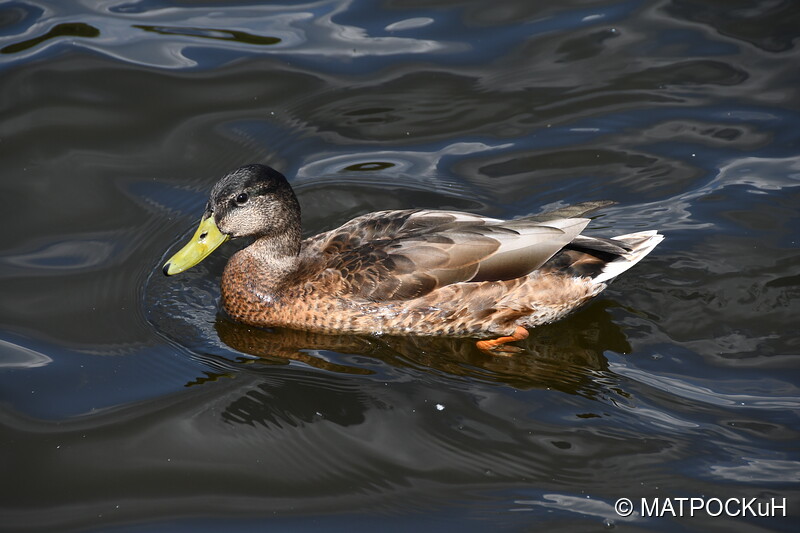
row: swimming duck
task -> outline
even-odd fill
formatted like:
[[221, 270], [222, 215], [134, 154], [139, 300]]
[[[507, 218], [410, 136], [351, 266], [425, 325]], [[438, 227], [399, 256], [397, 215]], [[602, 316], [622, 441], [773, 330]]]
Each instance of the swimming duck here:
[[499, 354], [515, 350], [506, 343], [527, 338], [529, 328], [559, 320], [601, 292], [610, 280], [630, 268], [653, 250], [664, 237], [653, 230], [606, 238], [580, 236], [590, 220], [581, 216], [610, 202], [587, 203], [546, 213], [507, 221], [464, 212], [422, 209], [382, 211], [359, 216], [336, 229], [302, 240], [300, 205], [284, 175], [267, 166], [252, 163], [226, 174], [214, 187], [193, 239], [163, 265], [165, 275], [175, 275], [197, 264], [228, 239], [252, 236], [255, 242], [231, 256], [221, 278], [221, 300], [224, 311], [235, 321], [258, 327], [282, 327], [327, 333], [476, 337], [479, 350]]

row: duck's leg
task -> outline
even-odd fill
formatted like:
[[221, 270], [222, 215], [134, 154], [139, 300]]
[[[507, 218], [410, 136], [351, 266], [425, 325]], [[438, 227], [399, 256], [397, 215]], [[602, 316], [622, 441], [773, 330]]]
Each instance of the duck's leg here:
[[502, 346], [509, 342], [517, 341], [526, 339], [529, 335], [528, 330], [521, 326], [517, 326], [511, 336], [505, 336], [494, 339], [477, 341], [476, 344], [477, 348], [494, 355], [506, 355], [520, 350], [514, 347]]

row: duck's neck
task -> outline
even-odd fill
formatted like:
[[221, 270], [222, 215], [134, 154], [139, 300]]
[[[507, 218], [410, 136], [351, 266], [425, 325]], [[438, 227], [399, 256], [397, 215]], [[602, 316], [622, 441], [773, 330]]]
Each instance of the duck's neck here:
[[235, 320], [247, 323], [268, 323], [268, 316], [273, 305], [282, 298], [288, 280], [297, 267], [300, 244], [299, 236], [292, 240], [261, 237], [249, 246], [239, 251], [232, 256], [225, 268], [221, 282], [221, 293], [223, 308]]
[[245, 253], [258, 266], [257, 270], [269, 276], [275, 281], [292, 272], [296, 267], [300, 250], [300, 233], [292, 231], [275, 236], [263, 236], [259, 238], [238, 254]]
[[260, 236], [249, 246], [239, 253], [246, 252], [259, 266], [258, 271], [267, 273], [276, 279], [293, 271], [297, 263], [301, 245], [301, 230], [300, 207], [296, 198], [293, 193], [285, 202], [278, 205], [271, 214], [273, 220], [277, 220], [281, 223], [269, 227], [266, 233]]

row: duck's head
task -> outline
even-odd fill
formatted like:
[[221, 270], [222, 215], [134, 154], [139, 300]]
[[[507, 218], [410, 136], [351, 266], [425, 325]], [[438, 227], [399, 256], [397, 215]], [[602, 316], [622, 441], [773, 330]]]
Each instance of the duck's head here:
[[227, 174], [214, 185], [199, 226], [191, 240], [165, 263], [163, 270], [165, 275], [177, 274], [197, 264], [228, 239], [249, 236], [264, 237], [287, 243], [290, 249], [299, 247], [300, 235], [300, 207], [295, 195], [285, 177], [277, 171], [265, 165], [251, 164], [237, 169]]

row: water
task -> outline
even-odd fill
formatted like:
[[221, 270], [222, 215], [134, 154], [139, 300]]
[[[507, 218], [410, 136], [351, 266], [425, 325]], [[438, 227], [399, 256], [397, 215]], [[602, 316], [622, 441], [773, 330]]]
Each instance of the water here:
[[[359, 0], [258, 5], [114, 0], [96, 3], [13, 1], [0, 4], [0, 224], [0, 529], [6, 531], [187, 531], [432, 529], [437, 530], [732, 530], [789, 531], [800, 511], [798, 335], [800, 166], [799, 9], [792, 1], [748, 1], [382, 2]], [[248, 329], [219, 315], [217, 282], [234, 243], [179, 278], [163, 278], [159, 265], [193, 231], [212, 183], [227, 170], [248, 162], [267, 162], [288, 175], [302, 203], [308, 235], [372, 210], [413, 207], [452, 208], [508, 218], [578, 201], [612, 199], [619, 203], [600, 212], [589, 232], [605, 235], [660, 228], [667, 237], [657, 250], [589, 306], [558, 324], [536, 329], [513, 359], [484, 356], [469, 340], [343, 337]], [[620, 498], [786, 498], [787, 517], [618, 516], [613, 505]]]

